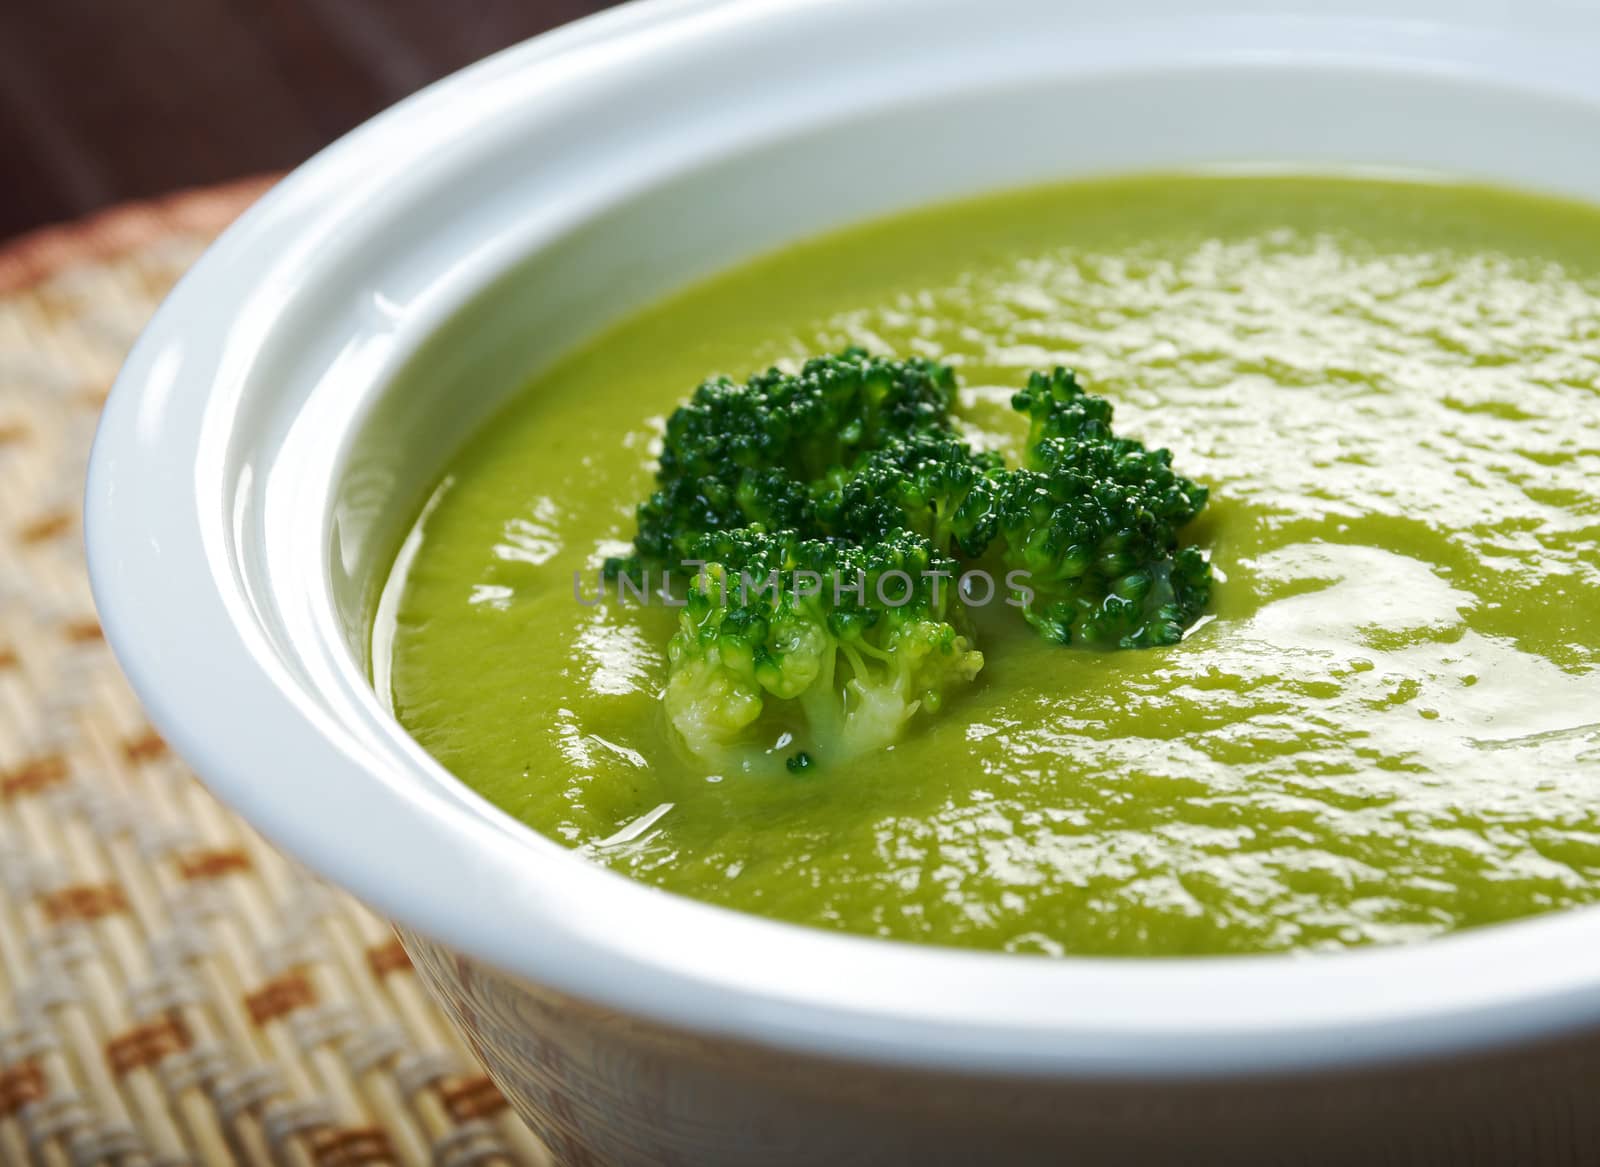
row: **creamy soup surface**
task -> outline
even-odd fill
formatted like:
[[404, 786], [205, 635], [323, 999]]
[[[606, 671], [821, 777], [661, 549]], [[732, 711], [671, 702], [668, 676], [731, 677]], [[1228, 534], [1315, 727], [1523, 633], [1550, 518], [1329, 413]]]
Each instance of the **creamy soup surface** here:
[[[875, 936], [1026, 953], [1162, 955], [1314, 949], [1408, 940], [1600, 900], [1600, 211], [1472, 186], [1315, 177], [1153, 176], [1042, 189], [896, 217], [789, 249], [702, 284], [622, 324], [549, 370], [459, 454], [421, 516], [392, 623], [377, 629], [378, 668], [399, 719], [448, 770], [518, 819], [596, 861], [663, 889], [778, 919]], [[1119, 432], [1174, 450], [1176, 467], [1212, 488], [1212, 504], [1185, 536], [1209, 548], [1221, 576], [1207, 620], [1173, 648], [1101, 653], [1046, 645], [1010, 609], [978, 613], [986, 665], [976, 684], [888, 752], [801, 775], [708, 774], [673, 743], [659, 704], [672, 611], [592, 600], [600, 561], [632, 537], [634, 506], [649, 490], [661, 420], [711, 373], [737, 376], [849, 345], [951, 362], [964, 382], [958, 409], [971, 435], [1014, 456], [1022, 426], [1007, 404], [1030, 370], [1067, 364], [1116, 405]]]

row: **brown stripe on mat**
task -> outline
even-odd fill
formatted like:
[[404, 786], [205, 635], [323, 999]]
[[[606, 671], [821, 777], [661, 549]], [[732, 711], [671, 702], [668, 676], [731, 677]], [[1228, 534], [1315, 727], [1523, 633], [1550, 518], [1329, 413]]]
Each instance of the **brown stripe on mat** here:
[[459, 1123], [493, 1115], [506, 1107], [507, 1103], [498, 1089], [486, 1075], [478, 1075], [440, 1087], [440, 1093], [448, 1111]]
[[90, 618], [67, 621], [62, 628], [64, 639], [71, 644], [83, 644], [103, 640], [103, 632], [97, 620]]
[[168, 748], [164, 740], [152, 729], [147, 728], [137, 735], [128, 739], [123, 746], [124, 755], [128, 761], [135, 764], [158, 759], [167, 755]]
[[318, 1167], [358, 1167], [365, 1164], [386, 1164], [394, 1162], [393, 1152], [386, 1135], [381, 1129], [369, 1127], [318, 1132], [310, 1141], [314, 1160]]
[[67, 779], [69, 771], [66, 759], [61, 754], [48, 754], [28, 760], [0, 778], [0, 798], [8, 799], [38, 793]]
[[213, 879], [230, 873], [250, 871], [252, 865], [250, 856], [240, 847], [197, 852], [179, 857], [177, 863], [179, 874], [184, 880]]
[[56, 512], [41, 516], [24, 524], [17, 532], [18, 541], [25, 546], [31, 546], [57, 538], [71, 531], [74, 525], [74, 516], [67, 512]]
[[116, 1077], [123, 1077], [134, 1070], [156, 1065], [172, 1055], [188, 1049], [192, 1043], [188, 1033], [179, 1023], [171, 1019], [162, 1020], [138, 1026], [106, 1043], [107, 1063]]
[[296, 1010], [317, 1004], [317, 995], [314, 987], [301, 972], [293, 972], [280, 977], [264, 985], [244, 998], [246, 1010], [255, 1026], [264, 1026]]
[[127, 912], [130, 906], [122, 888], [114, 883], [75, 885], [58, 889], [40, 896], [40, 900], [46, 919], [53, 924], [92, 921], [106, 916]]
[[367, 951], [368, 964], [374, 976], [380, 980], [394, 972], [412, 969], [412, 961], [397, 938], [383, 944], [374, 946]]
[[0, 1118], [8, 1117], [28, 1106], [45, 1098], [48, 1094], [44, 1073], [36, 1063], [28, 1061], [0, 1071]]

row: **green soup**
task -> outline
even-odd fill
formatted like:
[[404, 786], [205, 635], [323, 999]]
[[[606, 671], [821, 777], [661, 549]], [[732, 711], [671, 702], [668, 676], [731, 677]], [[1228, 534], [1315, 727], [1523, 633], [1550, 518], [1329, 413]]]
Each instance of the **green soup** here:
[[[910, 214], [798, 246], [703, 284], [619, 326], [549, 371], [460, 454], [421, 515], [392, 627], [378, 630], [397, 717], [450, 771], [523, 822], [599, 862], [672, 892], [784, 920], [882, 937], [1044, 954], [1186, 954], [1318, 948], [1407, 940], [1600, 899], [1600, 213], [1574, 205], [1466, 186], [1337, 179], [1180, 176], [1083, 183]], [[780, 777], [706, 773], [674, 746], [658, 702], [673, 610], [595, 600], [600, 559], [621, 549], [653, 474], [653, 441], [663, 418], [709, 373], [746, 374], [849, 344], [956, 365], [964, 420], [981, 440], [1004, 450], [1021, 432], [1007, 401], [1029, 370], [1067, 363], [1117, 406], [1120, 432], [1175, 450], [1178, 469], [1212, 487], [1213, 504], [1187, 534], [1211, 549], [1220, 577], [1209, 618], [1174, 648], [1106, 653], [1051, 647], [1002, 606], [978, 612], [986, 665], [976, 684], [893, 749], [848, 765]]]

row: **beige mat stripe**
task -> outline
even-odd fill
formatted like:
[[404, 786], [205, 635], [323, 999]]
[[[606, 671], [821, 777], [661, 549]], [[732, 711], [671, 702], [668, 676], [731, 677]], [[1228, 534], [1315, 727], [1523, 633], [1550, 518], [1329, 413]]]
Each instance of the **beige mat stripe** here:
[[256, 1167], [357, 1167], [368, 1164], [506, 1167], [547, 1159], [426, 998], [391, 930], [365, 910], [282, 859], [208, 795], [152, 731], [118, 673], [96, 623], [81, 559], [81, 480], [96, 413], [123, 354], [157, 302], [220, 224], [257, 189], [253, 186], [135, 209], [0, 251], [0, 1162], [65, 1167], [244, 1163]]

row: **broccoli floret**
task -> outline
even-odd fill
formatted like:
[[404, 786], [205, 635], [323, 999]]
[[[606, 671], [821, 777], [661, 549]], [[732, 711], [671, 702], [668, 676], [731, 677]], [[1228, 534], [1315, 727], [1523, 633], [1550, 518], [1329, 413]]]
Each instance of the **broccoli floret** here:
[[609, 562], [607, 571], [637, 573], [642, 567], [680, 568], [694, 539], [705, 532], [752, 527], [768, 530], [807, 530], [814, 525], [809, 484], [864, 454], [915, 431], [945, 431], [956, 380], [948, 367], [926, 360], [886, 360], [851, 348], [838, 354], [812, 359], [793, 375], [774, 368], [741, 384], [725, 377], [706, 381], [667, 422], [655, 492], [639, 508], [634, 558]]
[[1113, 436], [1111, 403], [1085, 393], [1070, 370], [1058, 369], [1052, 375], [1034, 374], [1027, 389], [1014, 396], [1014, 407], [1032, 418], [1026, 468], [1007, 475], [1000, 505], [999, 529], [1005, 565], [1028, 573], [1029, 596], [1023, 614], [1048, 639], [1064, 644], [1132, 648], [1176, 643], [1210, 600], [1210, 564], [1197, 548], [1178, 546], [1178, 531], [1200, 513], [1208, 499], [1208, 489], [1174, 473], [1168, 449], [1147, 450], [1140, 442]]
[[669, 675], [664, 698], [667, 717], [689, 750], [702, 761], [722, 769], [753, 769], [799, 744], [806, 763], [787, 762], [796, 772], [815, 761], [834, 762], [892, 745], [918, 711], [938, 712], [948, 691], [971, 681], [983, 666], [982, 654], [974, 648], [953, 589], [957, 563], [938, 554], [926, 540], [903, 530], [868, 546], [799, 539], [793, 532], [759, 533], [743, 531], [706, 536], [695, 545], [693, 557], [706, 562], [690, 589], [668, 652]]
[[997, 454], [975, 451], [963, 440], [942, 432], [919, 431], [892, 441], [826, 476], [817, 494], [814, 514], [827, 536], [857, 541], [883, 538], [894, 530], [909, 530], [928, 539], [937, 550], [971, 560], [982, 555], [994, 535], [1004, 462]]
[[1027, 386], [1012, 397], [1013, 409], [1030, 417], [1030, 425], [1025, 448], [1031, 454], [1047, 438], [1067, 438], [1085, 441], [1102, 441], [1110, 439], [1113, 408], [1109, 401], [1089, 394], [1081, 386], [1074, 370], [1058, 367], [1050, 373], [1035, 372], [1030, 375]]

